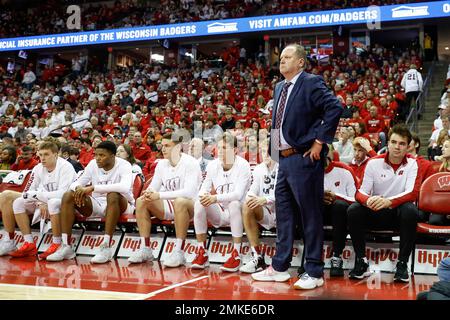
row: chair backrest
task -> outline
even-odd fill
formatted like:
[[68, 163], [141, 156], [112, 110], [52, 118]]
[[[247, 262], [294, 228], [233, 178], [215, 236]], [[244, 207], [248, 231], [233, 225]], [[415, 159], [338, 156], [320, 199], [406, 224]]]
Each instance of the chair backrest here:
[[133, 195], [136, 200], [140, 195], [142, 191], [144, 184], [144, 179], [142, 175], [141, 174], [137, 174], [135, 177], [133, 185]]
[[423, 183], [420, 190], [419, 199], [419, 209], [424, 211], [429, 212], [436, 214], [441, 214], [446, 215], [450, 214], [450, 173], [446, 172], [439, 172], [441, 173], [436, 173], [427, 178]]
[[31, 176], [31, 171], [27, 171], [25, 174], [25, 176], [20, 179], [22, 182], [22, 183], [18, 185], [19, 184], [4, 182], [0, 183], [0, 192], [2, 192], [6, 190], [9, 190], [19, 192], [23, 192], [23, 191], [27, 185], [29, 180]]

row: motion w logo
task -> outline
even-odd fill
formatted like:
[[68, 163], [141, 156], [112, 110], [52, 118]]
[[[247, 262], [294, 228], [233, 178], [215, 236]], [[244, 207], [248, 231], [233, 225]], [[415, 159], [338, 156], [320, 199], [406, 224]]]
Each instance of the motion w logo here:
[[175, 178], [168, 179], [165, 181], [164, 186], [167, 191], [172, 191], [179, 190], [180, 188], [180, 178], [178, 177], [173, 177]]
[[230, 193], [232, 191], [233, 183], [226, 183], [228, 184], [224, 184], [217, 187], [216, 190], [217, 194], [223, 194]]

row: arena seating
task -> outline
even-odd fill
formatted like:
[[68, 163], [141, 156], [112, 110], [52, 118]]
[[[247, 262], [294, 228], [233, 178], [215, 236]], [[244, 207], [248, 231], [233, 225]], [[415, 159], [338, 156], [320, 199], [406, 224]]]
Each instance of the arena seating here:
[[[109, 5], [99, 2], [92, 2], [85, 4], [80, 3], [83, 15], [82, 24], [82, 30], [86, 31], [95, 30], [137, 26], [187, 22], [195, 21], [245, 17], [259, 15], [266, 15], [350, 8], [363, 7], [371, 5], [383, 5], [419, 2], [418, 0], [411, 1], [401, 0], [377, 1], [362, 0], [349, 2], [345, 1], [286, 1], [248, 0], [243, 3], [233, 0], [224, 2], [220, 1], [212, 1], [211, 5], [205, 5], [201, 0], [189, 1], [178, 0], [174, 1], [161, 0], [159, 6], [152, 6], [144, 3], [140, 4], [129, 1], [121, 0]], [[65, 18], [68, 17], [65, 4], [55, 0], [44, 2], [36, 6], [31, 5], [26, 10], [13, 10], [9, 7], [0, 5], [1, 18], [0, 25], [0, 37], [10, 37], [62, 33], [67, 32]], [[34, 20], [38, 13], [40, 18], [38, 23]]]
[[[450, 215], [450, 173], [441, 172], [432, 175], [425, 180], [421, 187], [418, 204], [419, 209], [429, 213], [444, 215]], [[437, 226], [422, 222], [419, 222], [416, 230], [420, 233], [435, 236], [441, 236], [450, 237], [450, 226]]]

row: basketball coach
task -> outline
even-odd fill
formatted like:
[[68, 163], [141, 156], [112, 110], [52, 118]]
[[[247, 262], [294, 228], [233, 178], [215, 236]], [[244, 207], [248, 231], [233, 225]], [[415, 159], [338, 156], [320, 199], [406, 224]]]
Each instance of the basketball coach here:
[[254, 280], [283, 282], [289, 280], [290, 276], [287, 270], [290, 266], [296, 223], [303, 225], [305, 249], [305, 272], [293, 286], [297, 289], [313, 289], [323, 285], [323, 264], [322, 259], [323, 237], [324, 164], [328, 149], [326, 144], [333, 141], [343, 107], [338, 100], [326, 86], [322, 78], [305, 72], [306, 52], [301, 45], [291, 44], [284, 48], [280, 57], [280, 72], [285, 79], [275, 86], [270, 147], [272, 158], [279, 162], [279, 170], [275, 193], [277, 232], [276, 252], [272, 260], [272, 265], [265, 270], [252, 275]]

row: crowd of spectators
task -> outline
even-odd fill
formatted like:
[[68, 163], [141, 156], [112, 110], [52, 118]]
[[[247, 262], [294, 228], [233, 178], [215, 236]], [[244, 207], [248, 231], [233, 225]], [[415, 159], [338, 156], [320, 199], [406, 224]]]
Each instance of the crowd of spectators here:
[[[237, 137], [240, 154], [254, 165], [261, 161], [257, 146], [260, 139], [270, 134], [273, 87], [280, 79], [277, 67], [266, 67], [258, 61], [240, 59], [240, 48], [236, 46], [221, 52], [225, 62], [224, 68], [210, 68], [206, 60], [191, 64], [187, 61], [166, 65], [141, 63], [129, 68], [119, 68], [107, 73], [80, 70], [53, 77], [35, 76], [32, 65], [11, 75], [0, 68], [0, 136], [2, 140], [1, 169], [12, 170], [31, 169], [37, 161], [34, 151], [38, 141], [50, 135], [57, 136], [65, 148], [66, 157], [76, 161], [79, 171], [94, 157], [94, 147], [104, 140], [111, 140], [118, 145], [129, 145], [137, 166], [141, 168], [145, 176], [151, 175], [157, 159], [162, 157], [161, 148], [161, 138], [164, 133], [178, 129], [186, 129], [191, 135], [202, 138], [206, 146], [204, 157], [214, 157], [213, 141], [225, 130], [230, 130]], [[331, 56], [329, 64], [320, 64], [315, 60], [309, 60], [307, 68], [308, 72], [322, 75], [326, 84], [341, 101], [344, 110], [334, 146], [341, 161], [350, 165], [360, 178], [368, 158], [385, 149], [387, 132], [392, 125], [402, 120], [400, 110], [405, 107], [406, 96], [402, 83], [403, 76], [414, 63], [419, 70], [423, 63], [414, 50], [403, 50], [396, 53], [376, 44], [362, 56], [355, 54]], [[436, 120], [436, 131], [440, 125], [447, 126], [445, 116], [448, 112], [447, 82], [440, 110], [440, 118]], [[442, 147], [448, 138], [439, 136], [439, 158], [431, 160], [442, 160]]]
[[420, 2], [420, 0], [406, 1], [408, 0], [393, 0], [389, 1], [373, 0], [363, 0], [351, 1], [343, 0], [333, 1], [329, 0], [325, 1], [315, 0], [298, 1], [290, 0], [275, 0], [265, 5], [265, 12], [267, 15], [286, 14], [300, 12], [332, 10], [350, 8], [354, 8], [372, 6], [378, 6], [400, 4], [405, 4], [415, 2]]
[[[234, 0], [162, 0], [158, 3], [140, 0], [130, 1], [117, 1], [111, 4], [89, 2], [81, 4], [81, 30], [85, 31], [151, 25], [169, 24], [176, 23], [246, 17], [260, 15], [265, 15], [361, 7], [372, 5], [382, 5], [408, 3], [412, 1], [401, 0], [379, 1], [370, 0], [348, 1], [321, 1], [317, 0], [299, 1], [287, 1], [245, 0], [241, 2]], [[70, 15], [66, 11], [68, 5], [75, 3], [51, 0], [28, 6], [27, 10], [15, 8], [13, 0], [0, 6], [0, 38], [73, 32], [78, 30], [69, 30], [65, 24]]]
[[[262, 6], [262, 0], [246, 0], [244, 4], [234, 0], [223, 1], [219, 0], [162, 0], [156, 5], [147, 1], [116, 1], [112, 4], [99, 3], [95, 4], [86, 4], [81, 7], [81, 30], [87, 31], [150, 25], [168, 24], [232, 18], [238, 18], [255, 15], [256, 11]], [[70, 15], [66, 13], [67, 5], [62, 4], [58, 1], [45, 1], [34, 7], [28, 8], [28, 10], [19, 10], [4, 6], [0, 11], [0, 37], [8, 37], [75, 32], [78, 30], [67, 30], [66, 21]], [[40, 19], [35, 20], [38, 14]]]

